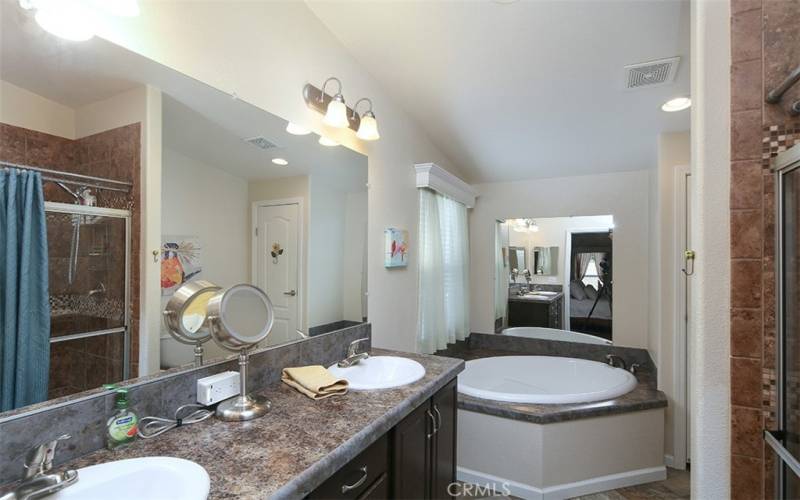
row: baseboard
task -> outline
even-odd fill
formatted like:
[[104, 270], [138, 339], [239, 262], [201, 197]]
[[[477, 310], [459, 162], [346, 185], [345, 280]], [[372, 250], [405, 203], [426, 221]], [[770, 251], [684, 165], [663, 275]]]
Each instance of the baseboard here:
[[566, 483], [541, 489], [533, 486], [461, 467], [457, 467], [457, 478], [461, 481], [482, 486], [489, 485], [499, 494], [510, 494], [521, 498], [533, 500], [560, 500], [625, 487], [657, 481], [666, 479], [666, 467], [659, 466], [598, 477], [571, 483]]

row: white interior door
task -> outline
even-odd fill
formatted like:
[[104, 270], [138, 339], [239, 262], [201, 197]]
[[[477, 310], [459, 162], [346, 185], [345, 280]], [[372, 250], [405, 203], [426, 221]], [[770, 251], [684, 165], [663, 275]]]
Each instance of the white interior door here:
[[273, 329], [267, 340], [270, 346], [296, 339], [300, 316], [299, 312], [300, 296], [298, 273], [298, 231], [299, 204], [293, 203], [279, 205], [261, 206], [257, 207], [256, 226], [256, 285], [266, 292], [274, 307], [275, 319]]
[[689, 370], [691, 356], [688, 339], [691, 334], [688, 308], [691, 301], [691, 276], [694, 272], [694, 260], [687, 257], [686, 252], [692, 249], [691, 238], [691, 190], [692, 186], [690, 168], [686, 166], [678, 166], [674, 174], [675, 198], [675, 256], [675, 329], [673, 375], [674, 391], [673, 419], [674, 437], [673, 468], [684, 469], [690, 460], [691, 432], [689, 408], [691, 408]]

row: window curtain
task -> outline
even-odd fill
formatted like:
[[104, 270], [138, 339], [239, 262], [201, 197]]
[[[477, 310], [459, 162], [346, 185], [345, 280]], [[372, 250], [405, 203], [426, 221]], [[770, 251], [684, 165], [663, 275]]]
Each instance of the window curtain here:
[[15, 169], [0, 169], [0, 323], [2, 330], [0, 347], [0, 412], [46, 400], [48, 385], [50, 345], [50, 311], [48, 297], [48, 251], [41, 175], [37, 172], [19, 171]]
[[417, 335], [417, 347], [419, 352], [430, 353], [446, 348], [448, 343], [466, 339], [469, 333], [469, 251], [467, 209], [465, 205], [428, 189], [420, 189], [419, 249], [419, 313]]
[[600, 252], [588, 252], [584, 253], [580, 253], [576, 254], [576, 279], [580, 281], [585, 277], [589, 263], [594, 259], [599, 269], [599, 265], [605, 253]]

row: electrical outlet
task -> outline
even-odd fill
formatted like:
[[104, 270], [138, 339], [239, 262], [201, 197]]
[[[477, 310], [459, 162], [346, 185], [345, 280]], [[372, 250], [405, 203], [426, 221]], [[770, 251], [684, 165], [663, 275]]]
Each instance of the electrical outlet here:
[[211, 376], [203, 378], [197, 380], [197, 402], [204, 405], [209, 406], [238, 395], [240, 391], [239, 372], [228, 371]]

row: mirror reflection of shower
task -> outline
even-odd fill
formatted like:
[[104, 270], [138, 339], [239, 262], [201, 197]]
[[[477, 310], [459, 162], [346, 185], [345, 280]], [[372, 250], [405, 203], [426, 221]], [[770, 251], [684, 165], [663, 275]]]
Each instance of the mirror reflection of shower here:
[[[76, 277], [78, 256], [78, 249], [80, 242], [80, 228], [82, 224], [87, 222], [91, 223], [86, 216], [76, 214], [72, 216], [72, 236], [70, 246], [70, 258], [68, 270], [68, 284], [73, 285]], [[54, 184], [59, 187], [75, 199], [75, 204], [86, 206], [95, 206], [97, 200], [88, 187], [80, 185], [77, 189], [73, 190], [66, 186], [64, 182], [55, 181]]]

